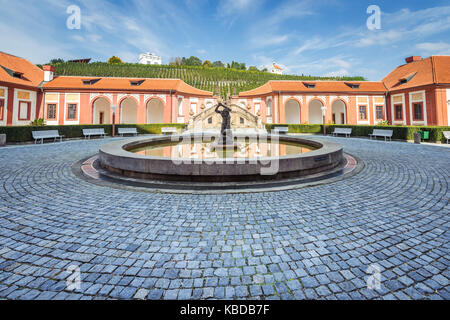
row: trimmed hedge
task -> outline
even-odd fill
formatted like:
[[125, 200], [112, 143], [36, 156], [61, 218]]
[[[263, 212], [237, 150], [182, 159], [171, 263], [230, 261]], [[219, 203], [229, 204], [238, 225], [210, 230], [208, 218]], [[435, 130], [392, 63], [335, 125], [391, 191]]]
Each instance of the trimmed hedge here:
[[[430, 139], [427, 141], [434, 142], [446, 142], [442, 133], [444, 131], [450, 131], [450, 127], [424, 126], [380, 126], [358, 125], [327, 125], [326, 127], [328, 135], [333, 132], [335, 127], [348, 128], [352, 128], [352, 136], [359, 137], [367, 137], [372, 133], [374, 129], [386, 129], [393, 130], [393, 139], [409, 141], [414, 140], [414, 133], [421, 131], [430, 131]], [[293, 125], [289, 124], [267, 124], [266, 127], [269, 132], [275, 127], [282, 127], [286, 126], [289, 127], [289, 133], [314, 133], [319, 134], [323, 132], [323, 125], [317, 124], [316, 125], [310, 124]]]
[[[67, 138], [79, 138], [84, 137], [82, 133], [82, 129], [99, 128], [104, 128], [106, 135], [112, 135], [112, 125], [68, 125], [64, 126], [16, 126], [0, 127], [0, 134], [6, 134], [8, 143], [18, 143], [30, 141], [33, 141], [32, 135], [32, 131], [58, 130], [60, 135], [64, 135]], [[161, 134], [161, 127], [175, 127], [179, 129], [185, 129], [185, 124], [115, 124], [117, 135], [117, 128], [137, 128], [138, 134]]]

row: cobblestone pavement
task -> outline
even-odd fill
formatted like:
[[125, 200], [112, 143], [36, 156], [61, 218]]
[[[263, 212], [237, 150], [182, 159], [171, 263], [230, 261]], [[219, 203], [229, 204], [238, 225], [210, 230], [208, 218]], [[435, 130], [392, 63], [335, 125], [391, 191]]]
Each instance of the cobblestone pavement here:
[[[394, 142], [390, 143], [356, 139], [331, 139], [342, 143], [347, 151], [363, 159], [366, 166], [360, 174], [337, 183], [283, 192], [223, 195], [179, 195], [126, 191], [94, 185], [78, 178], [71, 172], [71, 165], [82, 158], [95, 154], [104, 140], [75, 141], [39, 146], [6, 147], [0, 150], [1, 169], [0, 220], [0, 298], [17, 299], [312, 299], [450, 299], [449, 277], [449, 203], [450, 149]], [[81, 268], [81, 289], [72, 292], [66, 287], [67, 268], [74, 265]], [[367, 288], [367, 281], [377, 279], [377, 267], [381, 272], [381, 287], [372, 290]]]

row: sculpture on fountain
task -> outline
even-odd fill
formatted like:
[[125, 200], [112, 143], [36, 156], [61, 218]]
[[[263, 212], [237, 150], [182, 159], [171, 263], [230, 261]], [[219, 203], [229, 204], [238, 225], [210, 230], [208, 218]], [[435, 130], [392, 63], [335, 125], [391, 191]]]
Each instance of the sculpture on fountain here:
[[221, 115], [222, 119], [222, 123], [221, 128], [220, 135], [216, 141], [212, 146], [215, 150], [215, 148], [227, 149], [239, 147], [237, 143], [235, 143], [233, 134], [231, 128], [231, 108], [228, 106], [230, 101], [224, 102], [220, 99], [215, 109], [215, 112]]

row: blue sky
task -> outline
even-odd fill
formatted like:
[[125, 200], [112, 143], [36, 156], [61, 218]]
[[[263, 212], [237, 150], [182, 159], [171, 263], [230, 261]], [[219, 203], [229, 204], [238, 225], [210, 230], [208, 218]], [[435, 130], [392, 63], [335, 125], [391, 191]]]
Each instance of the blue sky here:
[[[247, 66], [254, 65], [258, 67], [268, 66], [274, 61], [286, 67], [287, 73], [318, 75], [361, 75], [370, 80], [380, 80], [410, 55], [450, 54], [450, 6], [447, 0], [420, 1], [412, 0], [385, 1], [381, 0], [287, 0], [283, 1], [253, 0], [122, 0], [113, 1], [99, 0], [24, 0], [20, 1], [0, 0], [0, 50], [26, 58], [35, 63], [44, 63], [53, 58], [75, 59], [89, 57], [96, 61], [104, 61], [114, 54], [129, 62], [137, 62], [139, 53], [149, 51], [162, 55], [164, 63], [168, 63], [172, 57], [196, 55], [202, 59], [245, 62]], [[368, 5], [377, 5], [382, 9], [381, 30], [369, 31], [365, 23], [369, 16], [366, 12]], [[81, 8], [81, 30], [70, 30], [66, 27], [67, 7], [74, 4]]]

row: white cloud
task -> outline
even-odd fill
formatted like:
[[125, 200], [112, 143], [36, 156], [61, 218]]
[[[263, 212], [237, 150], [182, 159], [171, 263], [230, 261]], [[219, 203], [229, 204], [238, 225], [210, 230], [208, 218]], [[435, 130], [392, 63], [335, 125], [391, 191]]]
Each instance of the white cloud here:
[[428, 55], [449, 55], [450, 53], [450, 43], [442, 42], [423, 42], [425, 43], [420, 43], [416, 45], [416, 48], [422, 52]]
[[289, 40], [289, 36], [287, 35], [274, 35], [264, 34], [266, 35], [257, 36], [251, 39], [252, 45], [255, 47], [262, 47], [278, 45], [285, 43]]
[[362, 35], [359, 40], [354, 44], [358, 47], [363, 47], [385, 45], [428, 37], [450, 30], [450, 5], [443, 7], [437, 7], [414, 11], [407, 9], [403, 9], [394, 13], [383, 13], [382, 18], [382, 30], [373, 31], [361, 30]]

